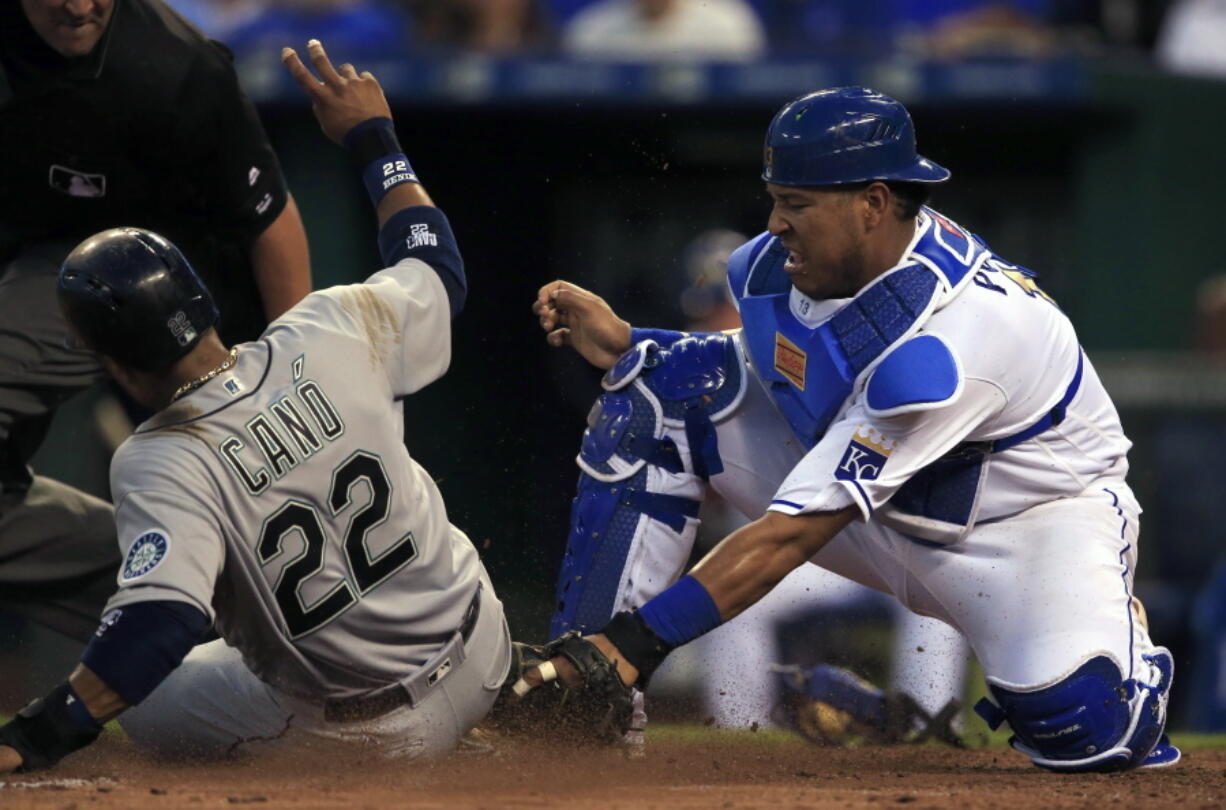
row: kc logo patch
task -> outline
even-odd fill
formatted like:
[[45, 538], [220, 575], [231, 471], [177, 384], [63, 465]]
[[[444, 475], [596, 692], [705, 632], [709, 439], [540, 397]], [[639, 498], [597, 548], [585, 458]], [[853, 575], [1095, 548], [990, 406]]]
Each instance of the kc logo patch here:
[[861, 425], [856, 430], [835, 473], [836, 478], [842, 480], [876, 480], [894, 448], [894, 442], [883, 434], [870, 427]]
[[776, 332], [775, 359], [775, 370], [779, 372], [801, 391], [805, 390], [805, 372], [807, 360], [807, 353], [800, 348], [781, 333]]
[[169, 540], [163, 533], [152, 531], [144, 534], [137, 538], [130, 548], [127, 555], [121, 577], [126, 581], [136, 579], [149, 573], [165, 558], [169, 545]]

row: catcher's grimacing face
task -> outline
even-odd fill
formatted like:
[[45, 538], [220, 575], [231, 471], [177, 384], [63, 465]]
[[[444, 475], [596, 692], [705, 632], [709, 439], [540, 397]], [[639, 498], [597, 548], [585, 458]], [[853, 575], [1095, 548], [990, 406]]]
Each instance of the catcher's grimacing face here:
[[779, 239], [789, 255], [784, 267], [792, 283], [798, 290], [815, 299], [852, 297], [863, 285], [866, 265], [867, 239], [856, 211], [859, 195], [854, 192], [828, 188], [787, 186], [767, 183], [766, 188], [773, 202], [767, 230]]

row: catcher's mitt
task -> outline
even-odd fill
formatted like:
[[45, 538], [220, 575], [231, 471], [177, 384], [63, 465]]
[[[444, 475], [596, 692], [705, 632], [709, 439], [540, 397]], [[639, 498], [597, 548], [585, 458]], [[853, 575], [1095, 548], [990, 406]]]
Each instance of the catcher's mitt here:
[[[575, 743], [595, 742], [612, 743], [619, 741], [630, 727], [633, 708], [632, 690], [622, 682], [614, 663], [575, 630], [544, 645], [537, 646], [514, 642], [511, 668], [488, 719], [491, 727], [506, 733], [539, 735], [543, 733]], [[548, 672], [553, 665], [549, 661], [560, 656], [565, 658], [583, 678], [583, 686], [569, 687], [557, 679], [552, 679], [519, 697], [513, 687], [530, 668], [540, 667]]]
[[961, 748], [965, 744], [952, 725], [961, 707], [957, 701], [951, 701], [935, 715], [930, 715], [908, 694], [900, 692], [886, 692], [846, 670], [825, 665], [806, 670], [793, 666], [774, 666], [783, 679], [785, 698], [776, 713], [776, 718], [812, 742], [821, 745], [845, 745], [858, 742], [877, 744], [919, 743], [932, 739]]

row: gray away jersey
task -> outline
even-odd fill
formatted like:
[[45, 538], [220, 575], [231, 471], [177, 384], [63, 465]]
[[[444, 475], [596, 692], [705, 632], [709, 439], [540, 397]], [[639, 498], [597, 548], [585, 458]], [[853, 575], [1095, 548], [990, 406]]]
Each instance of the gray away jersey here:
[[202, 609], [260, 679], [284, 691], [306, 697], [343, 696], [362, 692], [412, 674], [456, 631], [478, 584], [480, 565], [475, 548], [448, 520], [442, 498], [431, 478], [404, 449], [401, 399], [443, 375], [450, 359], [450, 323], [446, 292], [437, 275], [419, 260], [407, 259], [363, 282], [313, 293], [270, 326], [260, 340], [241, 345], [235, 366], [156, 414], [122, 445], [112, 461], [111, 481], [124, 564], [107, 611], [140, 601], [179, 600]]

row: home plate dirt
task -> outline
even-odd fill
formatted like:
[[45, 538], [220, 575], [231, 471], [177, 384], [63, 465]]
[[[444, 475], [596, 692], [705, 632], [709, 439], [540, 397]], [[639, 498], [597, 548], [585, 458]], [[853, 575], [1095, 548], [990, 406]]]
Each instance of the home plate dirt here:
[[1174, 768], [1113, 775], [1052, 775], [1033, 768], [1024, 757], [1000, 748], [964, 751], [941, 747], [819, 748], [798, 740], [758, 741], [745, 734], [715, 732], [697, 739], [652, 741], [643, 759], [626, 759], [619, 750], [499, 740], [494, 754], [459, 754], [435, 763], [387, 763], [351, 750], [341, 755], [316, 751], [191, 765], [148, 761], [117, 735], [109, 735], [49, 772], [0, 776], [0, 809], [51, 808], [58, 810], [259, 806], [282, 808], [474, 808], [532, 810], [543, 808], [684, 810], [691, 808], [790, 810], [794, 808], [975, 808], [1045, 808], [1215, 810], [1226, 805], [1226, 750], [1192, 751]]

